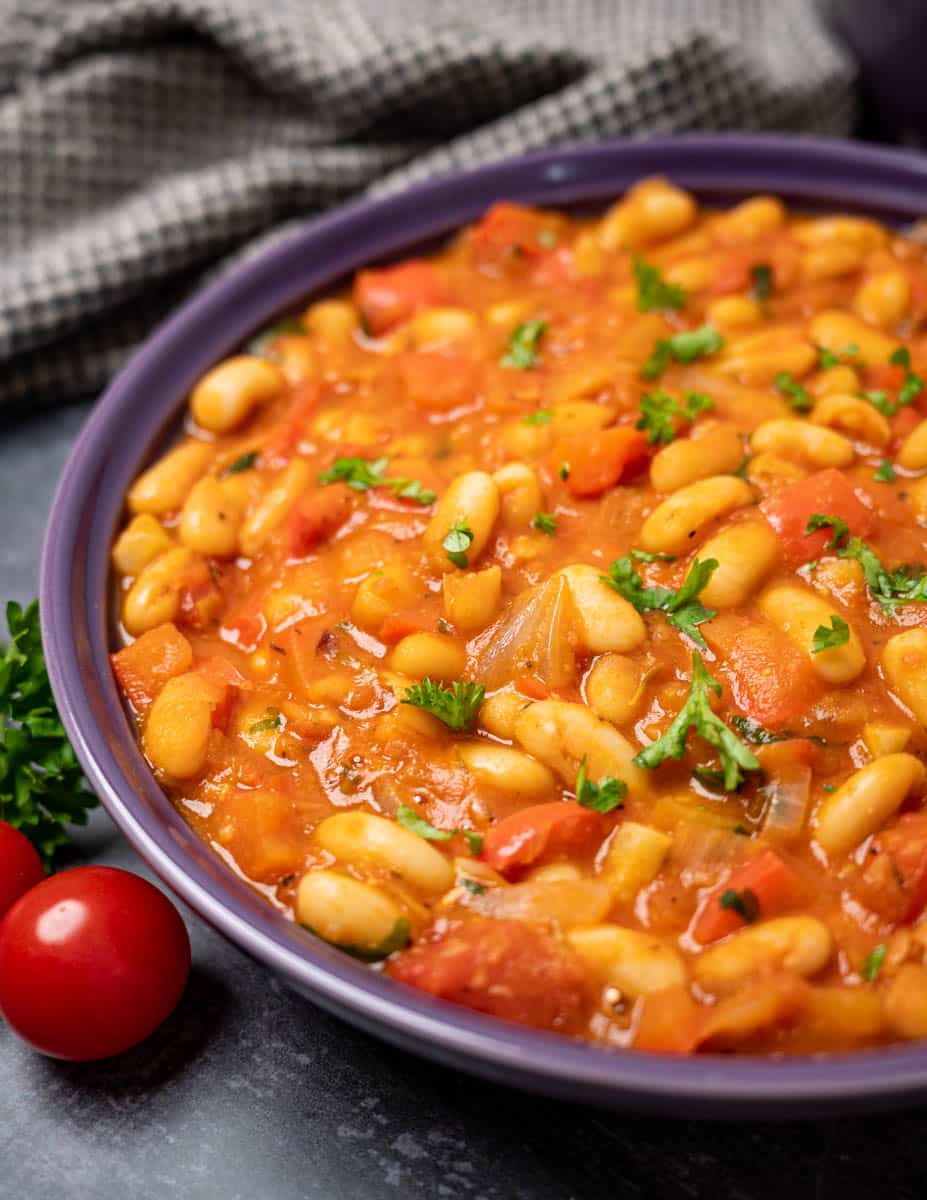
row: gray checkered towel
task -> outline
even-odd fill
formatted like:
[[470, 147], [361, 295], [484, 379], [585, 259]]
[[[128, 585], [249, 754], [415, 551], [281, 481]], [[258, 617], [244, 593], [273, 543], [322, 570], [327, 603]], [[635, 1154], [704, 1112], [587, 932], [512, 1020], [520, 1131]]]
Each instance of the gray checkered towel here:
[[366, 189], [392, 189], [433, 174], [542, 146], [623, 135], [699, 129], [784, 129], [842, 134], [850, 127], [853, 66], [823, 25], [814, 0], [0, 0], [0, 406], [56, 402], [98, 389], [146, 332], [209, 271], [282, 224], [320, 211]]

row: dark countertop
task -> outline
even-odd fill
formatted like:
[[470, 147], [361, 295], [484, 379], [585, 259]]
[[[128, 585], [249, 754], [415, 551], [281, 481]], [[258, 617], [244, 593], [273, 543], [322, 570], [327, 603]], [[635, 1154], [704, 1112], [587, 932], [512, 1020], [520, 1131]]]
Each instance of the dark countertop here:
[[[425, 1063], [375, 1041], [295, 997], [187, 911], [195, 962], [190, 986], [176, 1013], [151, 1040], [125, 1056], [98, 1065], [65, 1065], [33, 1055], [0, 1024], [0, 1197], [21, 1200], [272, 1200], [447, 1197], [451, 1200], [503, 1200], [629, 1198], [740, 1200], [788, 1196], [790, 1200], [842, 1200], [864, 1194], [898, 1200], [921, 1195], [927, 1159], [924, 1111], [844, 1121], [740, 1125], [683, 1123], [594, 1110], [516, 1093]], [[0, 560], [3, 596], [26, 600], [35, 594], [41, 536], [54, 482], [86, 410], [73, 409], [19, 423], [0, 439], [0, 495], [3, 501]], [[149, 874], [102, 812], [77, 839], [80, 856]]]

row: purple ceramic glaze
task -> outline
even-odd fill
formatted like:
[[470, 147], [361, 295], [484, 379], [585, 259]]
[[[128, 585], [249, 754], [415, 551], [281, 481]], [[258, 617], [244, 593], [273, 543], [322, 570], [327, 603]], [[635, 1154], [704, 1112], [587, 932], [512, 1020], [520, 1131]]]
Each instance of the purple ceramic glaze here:
[[114, 820], [157, 874], [202, 917], [315, 1003], [394, 1043], [459, 1069], [528, 1089], [620, 1107], [693, 1117], [804, 1116], [905, 1103], [927, 1096], [927, 1044], [785, 1061], [709, 1056], [687, 1059], [612, 1051], [497, 1021], [432, 999], [384, 978], [296, 927], [251, 890], [190, 830], [156, 784], [139, 751], [111, 674], [107, 655], [114, 645], [109, 583], [109, 550], [129, 483], [174, 432], [186, 394], [201, 372], [275, 317], [365, 264], [404, 253], [475, 218], [494, 200], [505, 198], [548, 205], [603, 204], [644, 175], [662, 173], [708, 200], [732, 201], [755, 191], [774, 191], [797, 206], [854, 209], [896, 224], [913, 220], [927, 210], [927, 159], [911, 153], [822, 140], [768, 136], [713, 135], [589, 145], [547, 152], [427, 183], [398, 196], [356, 203], [310, 224], [208, 286], [161, 326], [109, 388], [85, 426], [63, 474], [48, 523], [40, 590], [44, 642], [54, 691], [68, 733], [95, 789]]

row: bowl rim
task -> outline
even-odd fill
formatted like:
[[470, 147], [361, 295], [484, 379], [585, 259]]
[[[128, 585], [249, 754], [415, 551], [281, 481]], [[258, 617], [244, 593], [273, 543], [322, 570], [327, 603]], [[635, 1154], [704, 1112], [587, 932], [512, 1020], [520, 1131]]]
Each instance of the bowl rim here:
[[203, 370], [292, 305], [322, 291], [355, 268], [410, 250], [473, 219], [495, 198], [554, 205], [603, 202], [643, 175], [661, 173], [711, 199], [772, 190], [799, 205], [849, 208], [895, 222], [914, 219], [927, 208], [927, 156], [906, 150], [787, 135], [700, 134], [582, 144], [502, 160], [421, 183], [401, 192], [361, 199], [301, 225], [211, 281], [158, 327], [106, 389], [69, 454], [48, 518], [41, 562], [40, 613], [50, 678], [62, 720], [88, 778], [117, 825], [156, 874], [202, 918], [313, 1001], [395, 1044], [493, 1080], [568, 1098], [686, 1117], [810, 1116], [908, 1103], [927, 1094], [927, 1043], [782, 1060], [701, 1055], [690, 1059], [605, 1048], [502, 1022], [414, 992], [301, 932], [243, 883], [200, 841], [158, 788], [138, 749], [111, 674], [109, 548], [130, 479], [165, 440], [190, 386]]

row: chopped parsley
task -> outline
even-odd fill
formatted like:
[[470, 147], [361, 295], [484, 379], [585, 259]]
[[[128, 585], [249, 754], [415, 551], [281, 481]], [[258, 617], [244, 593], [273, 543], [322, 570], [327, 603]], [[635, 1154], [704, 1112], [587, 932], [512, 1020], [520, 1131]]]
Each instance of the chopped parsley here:
[[826, 370], [841, 365], [847, 361], [859, 355], [859, 347], [855, 344], [848, 344], [841, 349], [834, 351], [820, 345], [816, 346], [818, 354], [818, 365], [821, 370]]
[[896, 477], [893, 465], [889, 459], [884, 459], [878, 468], [873, 474], [873, 478], [878, 481], [891, 483], [895, 481]]
[[876, 389], [862, 391], [858, 393], [860, 397], [866, 400], [878, 411], [885, 417], [891, 417], [895, 415], [897, 411], [897, 405], [888, 397], [888, 393], [884, 390]]
[[767, 301], [771, 296], [774, 286], [774, 275], [773, 268], [767, 264], [756, 264], [750, 269], [752, 284], [751, 293], [753, 298], [760, 303]]
[[636, 755], [633, 761], [636, 766], [654, 769], [668, 759], [681, 759], [686, 751], [686, 741], [689, 730], [694, 729], [698, 735], [718, 750], [725, 790], [735, 791], [743, 781], [743, 772], [760, 770], [760, 764], [752, 752], [717, 715], [711, 707], [710, 695], [713, 690], [719, 696], [722, 692], [722, 685], [710, 675], [699, 653], [695, 651], [694, 655], [690, 692], [681, 710], [663, 735]]
[[433, 490], [423, 488], [419, 481], [402, 477], [388, 478], [384, 474], [388, 463], [386, 456], [371, 460], [358, 457], [338, 457], [328, 470], [318, 476], [319, 483], [324, 486], [337, 482], [343, 482], [355, 491], [362, 492], [378, 487], [387, 487], [397, 498], [412, 499], [424, 506], [432, 504], [437, 496]]
[[426, 677], [419, 683], [409, 687], [402, 698], [402, 703], [417, 707], [431, 714], [455, 732], [467, 732], [474, 723], [485, 693], [484, 686], [469, 681], [465, 682], [455, 681], [450, 687]]
[[760, 903], [755, 893], [750, 888], [745, 888], [740, 891], [733, 889], [727, 889], [721, 895], [719, 901], [721, 908], [734, 911], [748, 924], [754, 923], [760, 915]]
[[466, 891], [475, 896], [479, 896], [485, 894], [488, 889], [486, 885], [481, 883], [476, 880], [469, 878], [464, 878], [458, 881], [458, 886], [462, 886]]
[[471, 853], [477, 855], [481, 852], [484, 838], [481, 834], [471, 831], [457, 828], [449, 830], [438, 829], [418, 814], [415, 809], [403, 804], [398, 807], [396, 815], [397, 822], [405, 828], [426, 840], [435, 841], [447, 841], [459, 835], [466, 839]]
[[558, 474], [561, 480], [567, 480], [570, 474], [570, 464], [563, 460], [558, 467]]
[[821, 514], [814, 514], [809, 520], [806, 533], [810, 533], [814, 529], [831, 526], [834, 531], [827, 548], [835, 548], [838, 557], [845, 559], [856, 559], [860, 564], [871, 596], [886, 612], [892, 612], [897, 606], [909, 603], [927, 603], [927, 575], [922, 567], [903, 563], [893, 571], [886, 570], [876, 553], [858, 536], [849, 536], [848, 526], [841, 519]]
[[644, 379], [657, 379], [672, 361], [687, 364], [701, 357], [717, 353], [724, 346], [724, 339], [713, 326], [707, 324], [697, 329], [680, 333], [669, 338], [658, 340], [651, 355], [642, 368], [641, 374]]
[[271, 730], [278, 729], [282, 726], [282, 715], [278, 709], [269, 707], [265, 711], [265, 716], [250, 726], [249, 731], [251, 734], [255, 734]]
[[633, 269], [637, 293], [637, 306], [640, 311], [661, 310], [677, 310], [685, 307], [686, 299], [684, 289], [666, 282], [658, 268], [648, 263], [640, 257], [634, 257]]
[[830, 628], [824, 625], [818, 626], [813, 635], [812, 644], [812, 654], [818, 654], [826, 650], [839, 647], [849, 642], [850, 633], [848, 624], [837, 615], [832, 614]]
[[536, 512], [530, 523], [531, 527], [551, 537], [556, 536], [558, 519], [555, 514], [540, 512]]
[[536, 239], [539, 245], [545, 248], [554, 248], [558, 243], [558, 236], [556, 232], [550, 229], [543, 229], [538, 232]]
[[552, 420], [552, 412], [548, 409], [540, 409], [522, 418], [522, 423], [529, 425], [538, 425], [549, 424]]
[[458, 522], [448, 532], [442, 541], [442, 546], [446, 553], [449, 560], [455, 565], [461, 568], [465, 568], [469, 565], [468, 552], [474, 538], [474, 533], [464, 523]]
[[252, 469], [259, 459], [259, 451], [251, 450], [243, 454], [226, 468], [223, 473], [224, 476], [234, 475]]
[[697, 392], [687, 392], [682, 403], [672, 396], [661, 390], [657, 390], [652, 393], [645, 393], [641, 396], [640, 407], [641, 414], [635, 425], [636, 430], [647, 430], [647, 441], [650, 445], [671, 443], [677, 436], [674, 417], [690, 423], [701, 413], [714, 407], [714, 402], [707, 395]]
[[810, 411], [813, 406], [813, 400], [805, 388], [788, 372], [782, 371], [775, 376], [774, 387], [788, 402], [792, 409], [799, 412]]
[[879, 944], [872, 951], [865, 960], [861, 968], [861, 974], [866, 981], [870, 983], [874, 983], [879, 975], [885, 959], [887, 951], [887, 944]]
[[767, 729], [758, 722], [749, 717], [737, 715], [731, 718], [731, 724], [745, 741], [758, 745], [766, 745], [798, 738], [802, 738], [822, 746], [828, 745], [826, 739], [813, 735], [785, 730], [778, 732], [774, 732]]
[[660, 562], [669, 563], [676, 561], [676, 556], [663, 553], [653, 553], [638, 549], [631, 549], [628, 554], [633, 560], [648, 563]]
[[579, 804], [600, 813], [606, 814], [617, 808], [622, 807], [628, 791], [627, 784], [622, 780], [609, 776], [604, 776], [596, 783], [588, 779], [586, 773], [586, 761], [584, 757], [578, 769], [575, 786], [576, 797]]
[[523, 370], [536, 366], [540, 344], [548, 324], [542, 320], [532, 320], [520, 324], [515, 328], [510, 338], [507, 351], [500, 361], [502, 366], [513, 369]]
[[906, 373], [904, 381], [898, 395], [898, 404], [904, 406], [911, 404], [924, 390], [924, 381], [912, 371], [910, 352], [907, 347], [900, 347], [891, 354], [889, 360], [891, 364], [903, 367]]
[[702, 562], [696, 557], [679, 591], [660, 586], [647, 587], [634, 568], [630, 555], [611, 563], [609, 576], [600, 577], [641, 613], [657, 611], [662, 613], [668, 623], [687, 635], [698, 647], [705, 648], [706, 644], [697, 626], [713, 618], [717, 613], [706, 608], [697, 598], [709, 581], [718, 564], [717, 560], [709, 559]]

